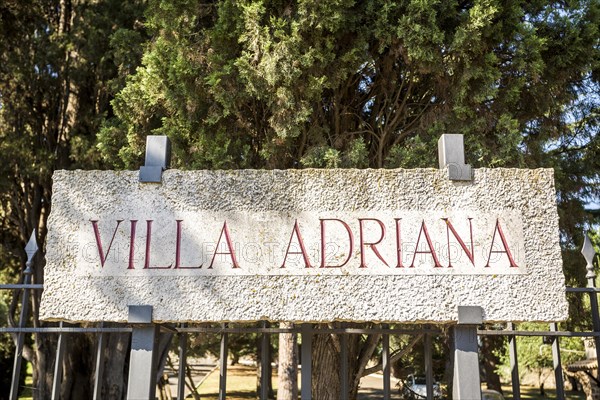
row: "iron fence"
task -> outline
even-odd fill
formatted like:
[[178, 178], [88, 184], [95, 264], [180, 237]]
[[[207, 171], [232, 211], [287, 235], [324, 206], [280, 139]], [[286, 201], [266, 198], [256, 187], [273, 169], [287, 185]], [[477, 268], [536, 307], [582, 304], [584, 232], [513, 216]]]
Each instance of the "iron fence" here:
[[[228, 338], [234, 334], [258, 334], [262, 343], [261, 393], [257, 393], [261, 399], [268, 399], [268, 369], [266, 365], [271, 359], [268, 353], [271, 336], [283, 333], [295, 333], [301, 335], [301, 400], [311, 399], [312, 340], [314, 335], [327, 334], [339, 334], [341, 346], [341, 365], [339, 377], [342, 388], [349, 388], [348, 376], [348, 335], [381, 335], [383, 383], [383, 399], [390, 399], [392, 392], [391, 382], [390, 335], [422, 335], [427, 393], [427, 399], [434, 399], [434, 383], [432, 361], [432, 339], [442, 331], [434, 326], [424, 325], [408, 328], [402, 325], [392, 326], [381, 324], [367, 328], [341, 327], [307, 324], [299, 324], [290, 328], [272, 327], [263, 321], [257, 326], [237, 326], [233, 324], [223, 324], [219, 326], [189, 325], [160, 325], [159, 330], [176, 334], [178, 341], [178, 378], [177, 399], [184, 399], [185, 381], [185, 366], [187, 362], [188, 335], [200, 333], [220, 335], [220, 356], [218, 366], [220, 370], [219, 399], [225, 399], [227, 395], [227, 380]], [[29, 283], [27, 273], [23, 284], [0, 285], [0, 290], [22, 291], [21, 317], [17, 327], [0, 327], [0, 333], [12, 334], [16, 346], [10, 400], [17, 399], [24, 339], [26, 334], [58, 335], [52, 393], [52, 399], [59, 399], [62, 376], [62, 362], [66, 344], [65, 335], [85, 333], [97, 335], [97, 342], [93, 398], [100, 399], [103, 368], [101, 360], [106, 348], [106, 335], [113, 333], [134, 333], [136, 325], [124, 324], [114, 327], [106, 327], [102, 322], [94, 326], [68, 326], [62, 323], [55, 327], [27, 327], [29, 290], [43, 290], [43, 285]], [[595, 287], [594, 277], [588, 277], [589, 288], [566, 288], [567, 293], [589, 294], [593, 329], [589, 331], [559, 331], [556, 323], [551, 323], [548, 330], [531, 331], [514, 329], [514, 323], [507, 323], [505, 329], [476, 329], [477, 336], [503, 336], [507, 338], [510, 358], [512, 393], [513, 399], [521, 399], [517, 352], [517, 337], [546, 337], [551, 341], [557, 399], [565, 399], [565, 392], [559, 342], [561, 337], [586, 337], [595, 339], [597, 354], [600, 349], [600, 316], [598, 312], [597, 295], [600, 289]], [[342, 390], [342, 400], [348, 399], [348, 390]]]

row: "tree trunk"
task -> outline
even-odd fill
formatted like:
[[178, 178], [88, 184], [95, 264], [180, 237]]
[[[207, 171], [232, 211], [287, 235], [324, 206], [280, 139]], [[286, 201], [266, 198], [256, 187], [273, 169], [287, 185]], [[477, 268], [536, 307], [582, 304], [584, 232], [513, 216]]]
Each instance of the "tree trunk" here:
[[323, 400], [339, 400], [341, 397], [341, 389], [339, 376], [340, 366], [340, 360], [339, 353], [334, 345], [332, 335], [328, 334], [324, 335], [314, 335], [312, 343], [312, 398]]
[[[277, 400], [297, 400], [298, 396], [298, 372], [297, 368], [298, 362], [297, 337], [297, 333], [280, 333], [279, 338], [278, 369], [278, 377], [279, 381], [277, 395]], [[282, 322], [279, 328], [293, 328], [293, 323]]]
[[126, 387], [127, 381], [129, 348], [131, 337], [130, 333], [115, 333], [107, 335], [106, 346], [106, 350], [103, 355], [103, 376], [104, 378], [102, 383], [101, 398], [119, 400], [124, 399], [126, 392]]
[[93, 379], [89, 372], [93, 370], [94, 358], [90, 356], [94, 354], [91, 344], [89, 336], [80, 334], [66, 334], [66, 338], [68, 345], [65, 349], [63, 361], [63, 378], [61, 383], [60, 398], [64, 400], [72, 399], [75, 400], [79, 399], [92, 398]]
[[496, 351], [500, 349], [504, 346], [504, 341], [502, 337], [492, 336], [482, 336], [482, 356], [487, 388], [498, 391], [502, 393], [500, 378], [496, 371], [500, 361]]
[[[314, 335], [312, 345], [312, 398], [321, 400], [339, 400], [342, 390], [340, 377], [341, 363], [340, 357], [341, 347], [340, 336], [335, 334], [325, 334], [323, 335]], [[357, 398], [360, 380], [367, 364], [371, 358], [378, 343], [380, 335], [370, 335], [364, 339], [362, 335], [354, 334], [348, 336], [348, 377], [349, 387], [344, 388], [348, 393], [349, 399], [353, 400]], [[341, 324], [340, 326], [351, 326], [357, 328], [365, 327], [365, 324]]]

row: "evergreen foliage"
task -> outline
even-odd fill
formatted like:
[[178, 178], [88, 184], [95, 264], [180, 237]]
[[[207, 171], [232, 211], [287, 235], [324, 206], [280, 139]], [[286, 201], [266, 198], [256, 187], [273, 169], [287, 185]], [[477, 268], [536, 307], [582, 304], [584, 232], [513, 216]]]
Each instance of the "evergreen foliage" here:
[[[467, 161], [477, 167], [552, 167], [555, 172], [567, 285], [584, 285], [584, 263], [578, 254], [582, 230], [596, 224], [598, 201], [599, 156], [600, 2], [596, 0], [543, 1], [497, 0], [301, 0], [293, 1], [271, 0], [144, 0], [124, 2], [113, 0], [0, 0], [0, 280], [17, 282], [24, 259], [23, 247], [35, 227], [43, 249], [51, 197], [51, 176], [54, 169], [138, 168], [142, 161], [146, 134], [167, 134], [173, 142], [175, 168], [355, 168], [435, 167], [436, 143], [440, 133], [465, 133]], [[581, 301], [573, 297], [570, 328], [587, 325]], [[51, 366], [43, 350], [52, 344], [40, 344], [31, 361]], [[36, 258], [34, 282], [43, 283], [43, 259]], [[44, 367], [37, 372], [42, 399], [46, 394]], [[88, 398], [86, 393], [72, 393], [71, 397]]]

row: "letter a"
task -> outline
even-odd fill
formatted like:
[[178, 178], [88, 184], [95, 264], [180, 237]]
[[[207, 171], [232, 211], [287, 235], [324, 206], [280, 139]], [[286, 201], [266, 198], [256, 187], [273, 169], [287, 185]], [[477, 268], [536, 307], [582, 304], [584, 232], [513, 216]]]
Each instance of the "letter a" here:
[[[230, 237], [227, 225], [225, 221], [220, 235], [217, 244], [216, 249], [208, 269], [212, 269], [213, 265], [215, 259], [217, 254], [223, 254], [221, 255], [229, 254], [232, 260], [233, 268], [240, 268], [235, 255], [233, 246]], [[218, 252], [220, 241], [224, 233], [225, 235], [225, 240], [227, 244], [229, 251], [227, 252]]]
[[[490, 267], [490, 262], [492, 253], [503, 253], [507, 255], [510, 265], [510, 267], [514, 268], [518, 268], [518, 266], [513, 259], [512, 254], [508, 246], [508, 244], [504, 235], [498, 219], [497, 220], [492, 240], [490, 247], [490, 251], [487, 263], [486, 263], [485, 267]], [[499, 235], [505, 251], [497, 250], [493, 250], [497, 231]]]
[[[438, 259], [436, 254], [426, 226], [423, 219], [420, 232], [418, 237], [412, 262], [409, 268], [414, 268], [414, 264], [415, 260], [417, 254], [431, 254], [434, 261], [434, 267], [438, 268], [442, 267]], [[429, 251], [419, 251], [419, 244], [421, 236], [423, 232], [426, 239], [426, 242], [429, 248]]]
[[[289, 240], [288, 246], [281, 268], [285, 268], [285, 263], [287, 259], [288, 254], [302, 254], [305, 264], [305, 268], [313, 268], [308, 257], [299, 228], [298, 222], [296, 218], [294, 227], [290, 237], [290, 242]], [[300, 246], [300, 252], [290, 252], [290, 248], [294, 234], [295, 232]]]

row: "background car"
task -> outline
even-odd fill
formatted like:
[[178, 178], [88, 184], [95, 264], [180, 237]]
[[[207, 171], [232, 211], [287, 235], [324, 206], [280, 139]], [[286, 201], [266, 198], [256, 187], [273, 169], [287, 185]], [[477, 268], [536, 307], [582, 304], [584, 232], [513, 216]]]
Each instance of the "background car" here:
[[504, 396], [500, 393], [499, 392], [494, 390], [493, 390], [486, 389], [482, 390], [482, 400], [505, 400]]
[[[411, 399], [427, 399], [427, 393], [426, 378], [421, 376], [415, 376], [411, 374], [407, 378], [404, 383], [401, 389], [401, 394], [402, 392], [404, 398]], [[439, 382], [433, 382], [433, 395], [434, 399], [442, 399], [442, 394], [441, 387]]]

